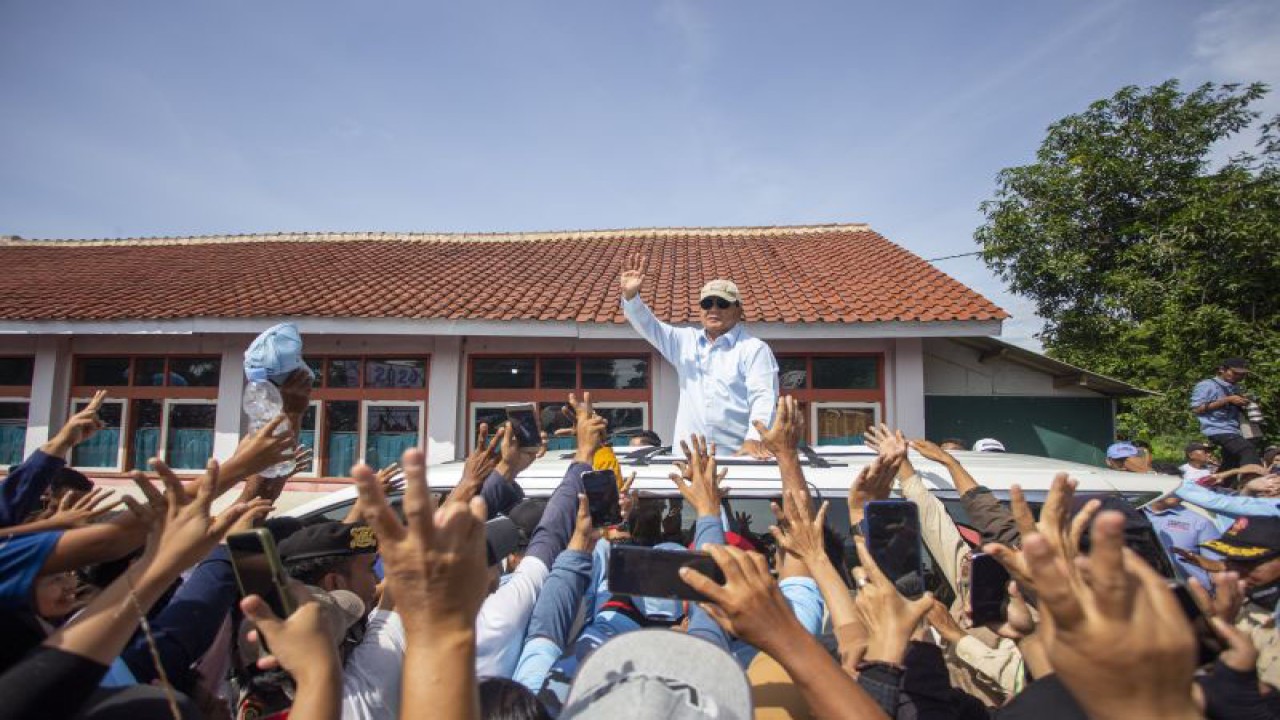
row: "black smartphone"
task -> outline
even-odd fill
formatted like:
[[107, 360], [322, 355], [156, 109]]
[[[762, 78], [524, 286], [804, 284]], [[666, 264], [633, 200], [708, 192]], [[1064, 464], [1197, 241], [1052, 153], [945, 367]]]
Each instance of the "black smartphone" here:
[[583, 473], [582, 481], [589, 505], [593, 527], [600, 528], [621, 522], [618, 490], [616, 476], [612, 470], [599, 470]]
[[1008, 595], [1007, 588], [1010, 577], [1007, 571], [993, 556], [982, 553], [974, 553], [971, 558], [970, 577], [970, 603], [972, 622], [975, 626], [995, 622], [1001, 622], [1006, 619]]
[[295, 610], [292, 596], [288, 588], [288, 577], [271, 534], [266, 528], [227, 535], [226, 541], [230, 552], [231, 561], [241, 596], [258, 595], [265, 601], [278, 618], [288, 617]]
[[903, 500], [868, 501], [864, 509], [863, 529], [868, 551], [881, 570], [895, 585], [901, 594], [909, 598], [920, 598], [925, 589], [919, 515], [915, 503]]
[[700, 552], [668, 550], [661, 550], [643, 546], [615, 545], [610, 548], [608, 572], [608, 589], [610, 593], [646, 597], [666, 597], [692, 601], [705, 601], [709, 599], [688, 585], [679, 577], [678, 570], [682, 567], [692, 567], [721, 585], [725, 582], [723, 574], [709, 554]]
[[536, 447], [543, 443], [535, 409], [533, 404], [507, 405], [506, 413], [519, 447]]
[[1184, 613], [1194, 629], [1197, 637], [1198, 653], [1197, 665], [1206, 665], [1214, 662], [1218, 656], [1226, 649], [1226, 645], [1213, 629], [1207, 617], [1187, 586], [1181, 581], [1169, 583], [1171, 589], [1177, 598]]

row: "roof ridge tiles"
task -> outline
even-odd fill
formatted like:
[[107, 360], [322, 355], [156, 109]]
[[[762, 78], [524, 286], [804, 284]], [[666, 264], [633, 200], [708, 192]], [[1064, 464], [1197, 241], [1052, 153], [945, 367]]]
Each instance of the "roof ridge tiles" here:
[[225, 244], [279, 242], [528, 242], [562, 240], [604, 240], [619, 239], [654, 240], [673, 238], [705, 237], [709, 238], [744, 237], [770, 238], [779, 235], [800, 235], [826, 233], [831, 231], [876, 233], [866, 223], [832, 223], [808, 225], [747, 226], [685, 226], [505, 232], [424, 232], [356, 231], [331, 232], [319, 231], [279, 231], [272, 233], [250, 233], [69, 239], [57, 238], [26, 238], [16, 235], [0, 235], [0, 246], [57, 247]]

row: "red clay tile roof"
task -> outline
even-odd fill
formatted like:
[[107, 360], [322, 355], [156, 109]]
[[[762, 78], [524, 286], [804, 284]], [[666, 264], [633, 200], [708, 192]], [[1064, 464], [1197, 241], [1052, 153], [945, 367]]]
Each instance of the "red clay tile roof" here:
[[649, 276], [642, 295], [659, 317], [670, 322], [693, 322], [698, 289], [709, 278], [730, 277], [742, 288], [748, 320], [772, 322], [958, 321], [1005, 319], [1008, 314], [982, 296], [862, 224], [788, 227], [647, 229], [482, 235], [343, 233], [79, 241], [0, 239], [0, 265], [11, 280], [0, 298], [0, 320], [94, 320], [283, 317], [458, 319], [624, 322], [618, 306], [617, 274], [622, 260], [635, 251], [650, 256]]

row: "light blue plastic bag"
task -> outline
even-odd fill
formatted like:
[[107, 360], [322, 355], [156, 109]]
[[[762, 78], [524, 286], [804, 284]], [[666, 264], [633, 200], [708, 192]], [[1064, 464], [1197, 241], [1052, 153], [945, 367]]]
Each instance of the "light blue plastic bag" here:
[[291, 323], [281, 323], [265, 331], [254, 340], [245, 352], [244, 367], [247, 379], [251, 381], [260, 381], [268, 379], [277, 384], [282, 384], [293, 371], [307, 367], [302, 356], [302, 339], [296, 326]]

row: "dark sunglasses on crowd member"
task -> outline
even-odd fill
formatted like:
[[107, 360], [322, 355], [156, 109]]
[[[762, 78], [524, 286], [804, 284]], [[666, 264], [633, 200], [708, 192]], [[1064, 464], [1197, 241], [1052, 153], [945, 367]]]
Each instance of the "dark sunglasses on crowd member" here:
[[721, 310], [728, 309], [729, 307], [738, 305], [740, 303], [732, 302], [720, 297], [708, 297], [702, 299], [699, 304], [703, 310], [710, 310], [713, 306]]

